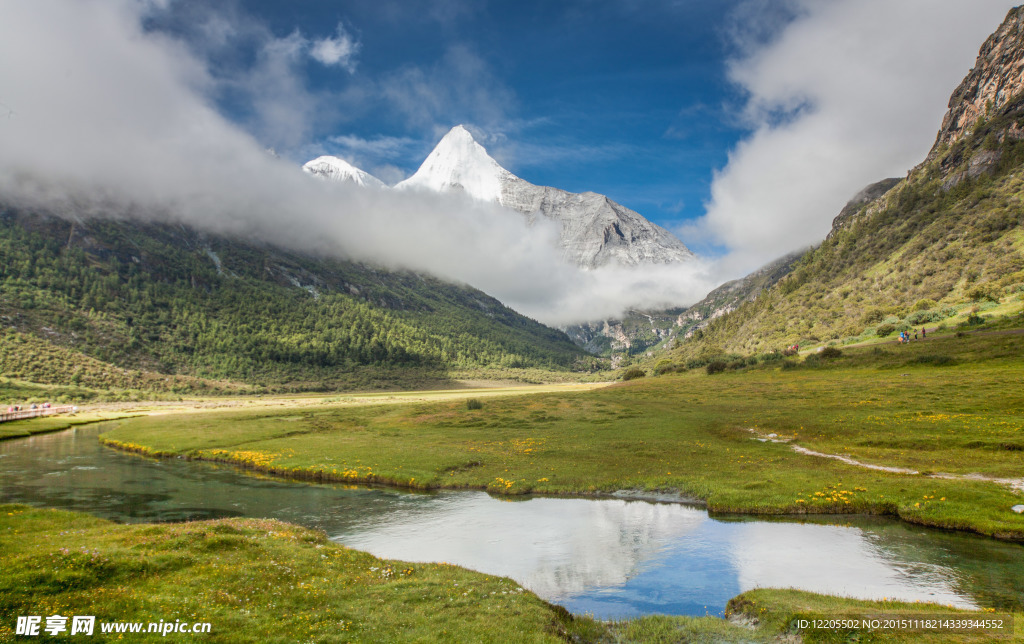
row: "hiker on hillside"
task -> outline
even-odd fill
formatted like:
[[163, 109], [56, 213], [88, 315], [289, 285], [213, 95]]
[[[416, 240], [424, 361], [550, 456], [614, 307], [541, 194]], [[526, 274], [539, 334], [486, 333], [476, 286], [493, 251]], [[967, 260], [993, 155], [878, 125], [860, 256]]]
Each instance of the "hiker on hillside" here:
[[922, 339], [924, 339], [926, 336], [926, 328], [922, 327], [921, 332]]
[[918, 338], [918, 331], [915, 329], [914, 339], [917, 340]]

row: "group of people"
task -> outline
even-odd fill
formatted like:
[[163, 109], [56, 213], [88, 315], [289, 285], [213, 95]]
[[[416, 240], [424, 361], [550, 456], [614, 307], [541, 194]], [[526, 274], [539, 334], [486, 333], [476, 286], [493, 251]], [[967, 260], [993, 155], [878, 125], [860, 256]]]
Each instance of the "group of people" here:
[[[911, 339], [910, 335], [910, 331], [901, 331], [899, 335], [898, 342], [902, 344], [908, 343]], [[926, 328], [922, 327], [920, 331], [920, 335], [921, 339], [926, 338]], [[918, 339], [918, 332], [915, 328], [913, 331], [913, 339], [916, 340]]]
[[19, 405], [12, 405], [7, 408], [7, 413], [11, 413], [20, 411], [24, 411], [28, 409], [35, 410], [40, 409], [46, 409], [51, 408], [51, 402], [45, 402], [40, 405], [35, 403], [34, 403], [27, 409]]

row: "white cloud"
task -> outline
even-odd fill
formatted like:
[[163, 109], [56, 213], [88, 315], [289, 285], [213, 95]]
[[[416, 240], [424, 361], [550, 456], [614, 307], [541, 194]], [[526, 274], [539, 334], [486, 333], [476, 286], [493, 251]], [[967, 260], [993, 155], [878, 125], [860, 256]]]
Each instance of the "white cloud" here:
[[[135, 216], [189, 224], [213, 232], [257, 238], [298, 249], [418, 270], [477, 286], [524, 313], [554, 325], [617, 314], [628, 306], [654, 306], [699, 298], [711, 286], [700, 265], [642, 270], [581, 270], [560, 259], [554, 225], [527, 226], [521, 214], [468, 201], [457, 196], [371, 190], [313, 180], [295, 166], [265, 153], [263, 143], [216, 112], [207, 96], [215, 82], [207, 68], [180, 43], [141, 28], [143, 5], [129, 0], [35, 0], [30, 3], [0, 3], [0, 60], [20, 62], [0, 66], [0, 100], [11, 114], [0, 120], [0, 194], [5, 202], [72, 215]], [[265, 72], [287, 87], [287, 63], [303, 49], [292, 35], [269, 42], [260, 55], [266, 57]]]
[[314, 40], [310, 49], [310, 56], [324, 65], [341, 67], [352, 73], [355, 68], [355, 59], [360, 47], [359, 43], [348, 33], [343, 24], [339, 23], [336, 32], [336, 36]]
[[263, 142], [289, 156], [327, 129], [331, 128], [362, 99], [360, 88], [350, 81], [341, 92], [311, 88], [306, 78], [306, 70], [313, 62], [354, 72], [361, 44], [338, 22], [334, 34], [318, 38], [295, 29], [284, 35], [274, 32], [266, 21], [244, 10], [235, 0], [214, 3], [194, 2], [169, 2], [141, 7], [151, 38], [165, 32], [179, 38], [208, 69], [208, 85], [206, 92], [210, 99], [230, 109], [236, 121]]
[[378, 136], [371, 138], [365, 138], [354, 135], [337, 135], [327, 139], [330, 143], [338, 146], [352, 155], [365, 155], [376, 159], [397, 160], [404, 160], [412, 151], [418, 154], [423, 152], [423, 142], [410, 137]]
[[822, 240], [834, 217], [849, 198], [867, 184], [886, 177], [901, 176], [924, 158], [933, 141], [950, 94], [972, 65], [982, 42], [997, 26], [1013, 3], [1006, 0], [943, 0], [791, 0], [784, 3], [749, 2], [739, 14], [734, 34], [748, 43], [729, 67], [729, 77], [747, 93], [743, 114], [752, 132], [731, 151], [727, 165], [715, 175], [705, 217], [680, 232], [684, 240], [698, 239], [726, 245], [730, 252], [722, 264], [738, 275], [794, 249]]

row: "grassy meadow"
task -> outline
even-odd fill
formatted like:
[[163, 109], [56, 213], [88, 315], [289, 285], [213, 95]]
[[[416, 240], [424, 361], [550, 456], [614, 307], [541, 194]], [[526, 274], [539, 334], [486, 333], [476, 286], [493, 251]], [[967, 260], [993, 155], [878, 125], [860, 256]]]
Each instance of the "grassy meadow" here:
[[[897, 515], [908, 521], [1024, 542], [1024, 517], [1009, 508], [1024, 501], [1024, 492], [990, 479], [1019, 480], [1024, 474], [1024, 366], [1019, 329], [999, 329], [979, 332], [935, 334], [904, 347], [888, 342], [763, 362], [753, 361], [709, 375], [704, 368], [600, 386], [590, 384], [440, 391], [153, 403], [147, 414], [109, 420], [100, 439], [112, 446], [146, 455], [217, 461], [291, 477], [425, 488], [480, 488], [496, 494], [599, 494], [630, 490], [703, 501], [711, 512], [756, 514], [867, 513]], [[936, 605], [854, 600], [783, 589], [749, 590], [730, 601], [725, 618], [651, 616], [611, 623], [567, 614], [510, 581], [448, 565], [387, 561], [331, 543], [322, 533], [274, 521], [237, 519], [158, 525], [117, 525], [78, 513], [0, 505], [0, 641], [10, 640], [17, 615], [94, 614], [102, 621], [210, 621], [214, 631], [194, 638], [215, 642], [377, 642], [381, 641], [572, 642], [951, 642], [1024, 641], [1024, 613], [1015, 613], [1015, 635], [799, 630], [796, 618], [865, 615], [932, 615], [958, 612]], [[879, 471], [794, 451], [795, 446], [875, 465], [916, 470], [915, 474]], [[50, 431], [81, 417], [4, 424], [8, 432]], [[144, 405], [106, 413], [147, 413]]]
[[0, 423], [0, 440], [25, 437], [32, 435], [63, 430], [74, 426], [88, 424], [126, 417], [129, 415], [115, 412], [94, 411], [87, 413], [81, 413], [73, 415], [60, 415], [43, 417]]
[[[486, 575], [447, 564], [413, 564], [382, 559], [329, 542], [323, 533], [271, 520], [233, 519], [172, 524], [118, 525], [83, 514], [0, 504], [0, 641], [12, 641], [18, 615], [95, 615], [98, 624], [89, 641], [115, 641], [125, 636], [100, 633], [100, 622], [209, 622], [212, 628], [207, 634], [129, 635], [130, 641], [275, 642], [683, 642], [756, 642], [789, 641], [798, 633], [792, 622], [798, 617], [847, 614], [964, 615], [961, 611], [930, 605], [850, 600], [784, 590], [755, 590], [733, 598], [727, 611], [733, 619], [654, 616], [618, 622], [600, 622], [587, 617], [575, 617], [543, 601], [510, 579]], [[1004, 641], [1008, 639], [907, 633], [883, 640], [908, 642]], [[863, 632], [803, 631], [803, 641], [847, 641]]]
[[[114, 422], [101, 438], [112, 446], [154, 456], [177, 456], [230, 463], [267, 472], [310, 479], [396, 485], [414, 488], [478, 488], [501, 494], [595, 494], [626, 490], [669, 492], [706, 502], [710, 511], [765, 514], [866, 513], [895, 515], [913, 523], [975, 532], [1011, 540], [1024, 540], [1024, 516], [1009, 509], [1024, 501], [1021, 491], [983, 478], [1020, 479], [1024, 471], [1024, 364], [1020, 359], [1023, 336], [1013, 331], [984, 334], [938, 335], [905, 347], [892, 344], [845, 349], [840, 357], [823, 359], [818, 356], [709, 375], [699, 371], [635, 380], [596, 390], [477, 399], [477, 405], [458, 399], [390, 405], [336, 404], [139, 417]], [[912, 469], [916, 474], [890, 473], [794, 452], [794, 445], [875, 465]], [[770, 434], [789, 443], [756, 440]]]

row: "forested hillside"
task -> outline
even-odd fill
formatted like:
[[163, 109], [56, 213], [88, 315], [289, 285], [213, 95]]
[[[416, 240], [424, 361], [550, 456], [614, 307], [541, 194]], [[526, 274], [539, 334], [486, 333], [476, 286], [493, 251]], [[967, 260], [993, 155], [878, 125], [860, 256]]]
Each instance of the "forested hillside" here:
[[796, 344], [839, 343], [881, 337], [914, 327], [943, 325], [952, 315], [972, 324], [983, 323], [987, 311], [1015, 314], [1024, 306], [1024, 72], [1024, 8], [1011, 9], [1002, 25], [981, 47], [976, 64], [953, 92], [933, 147], [924, 162], [900, 181], [888, 180], [871, 185], [834, 219], [832, 231], [820, 247], [804, 255], [789, 275], [752, 302], [709, 324], [701, 338], [682, 343], [675, 357], [684, 360], [724, 353], [753, 354]]
[[795, 344], [803, 345], [888, 334], [915, 326], [938, 324], [967, 305], [979, 313], [999, 302], [1020, 300], [1024, 295], [1024, 94], [979, 121], [954, 145], [940, 145], [936, 154], [883, 196], [836, 220], [831, 234], [819, 248], [804, 255], [789, 275], [755, 301], [708, 325], [701, 340], [682, 344], [681, 356], [713, 352], [755, 353]]
[[[441, 380], [452, 370], [537, 368], [563, 371], [595, 365], [561, 333], [521, 316], [480, 291], [415, 274], [302, 255], [267, 246], [210, 236], [179, 226], [106, 220], [72, 220], [5, 209], [0, 213], [0, 326], [123, 369], [235, 381], [268, 386], [289, 383], [297, 389], [381, 384], [404, 373]], [[23, 373], [31, 362], [8, 341], [0, 366], [4, 374], [47, 378], [48, 382], [71, 382], [75, 372]]]

